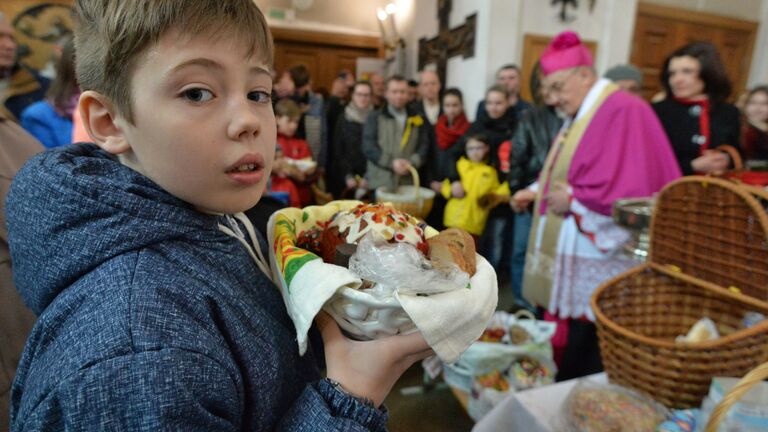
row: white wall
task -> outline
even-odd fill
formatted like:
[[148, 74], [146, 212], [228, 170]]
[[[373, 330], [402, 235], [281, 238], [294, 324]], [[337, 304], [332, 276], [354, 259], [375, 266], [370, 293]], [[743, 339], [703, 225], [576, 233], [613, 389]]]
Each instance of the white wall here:
[[[265, 15], [270, 25], [281, 27], [352, 34], [379, 36], [380, 34], [376, 16], [376, 10], [388, 4], [391, 0], [313, 0], [311, 6], [305, 10], [294, 9], [291, 0], [254, 0]], [[293, 9], [296, 19], [286, 21], [271, 19], [268, 15], [270, 8]], [[406, 0], [408, 4], [414, 0]]]
[[761, 23], [759, 27], [752, 59], [752, 63], [750, 73], [750, 77], [748, 81], [748, 87], [752, 87], [759, 84], [768, 84], [768, 0], [763, 0], [762, 9], [755, 17], [759, 17]]
[[[551, 6], [549, 1], [537, 0], [454, 0], [450, 21], [452, 28], [462, 24], [468, 15], [477, 13], [477, 26], [474, 57], [466, 60], [458, 57], [449, 60], [447, 70], [447, 87], [456, 86], [464, 92], [465, 106], [471, 119], [477, 102], [483, 99], [485, 90], [493, 83], [496, 70], [505, 63], [521, 63], [524, 35], [531, 34], [553, 36], [565, 30], [574, 30], [580, 33], [584, 39], [598, 41], [598, 55], [596, 59], [596, 66], [600, 72], [615, 64], [628, 61], [635, 16], [637, 0], [601, 0], [593, 12], [589, 12], [586, 2], [581, 2], [581, 7], [575, 12], [571, 9], [575, 19], [568, 23], [559, 22], [558, 9]], [[413, 19], [413, 27], [405, 27], [408, 58], [407, 70], [412, 77], [416, 75], [418, 63], [417, 53], [419, 37], [432, 38], [438, 31], [437, 0], [418, 0]]]
[[753, 21], [757, 20], [761, 13], [763, 0], [644, 0], [650, 3], [705, 12]]

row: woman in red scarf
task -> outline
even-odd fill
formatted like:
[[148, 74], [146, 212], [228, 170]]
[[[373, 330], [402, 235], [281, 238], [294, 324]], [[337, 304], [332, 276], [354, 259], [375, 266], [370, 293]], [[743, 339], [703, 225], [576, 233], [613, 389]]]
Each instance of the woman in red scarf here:
[[448, 179], [454, 181], [460, 179], [456, 170], [456, 163], [463, 154], [462, 146], [455, 145], [459, 139], [466, 133], [470, 126], [463, 109], [463, 97], [461, 91], [456, 88], [449, 88], [444, 93], [442, 99], [442, 112], [435, 125], [435, 142], [431, 152], [434, 157], [430, 162], [429, 172], [431, 181], [431, 186], [437, 193], [433, 207], [427, 219], [427, 223], [438, 229], [443, 229], [443, 217], [446, 201], [440, 193], [443, 180]]
[[687, 45], [673, 52], [665, 61], [661, 80], [667, 95], [666, 99], [653, 104], [653, 108], [660, 120], [672, 145], [683, 175], [698, 173], [705, 174], [726, 171], [732, 163], [728, 154], [715, 150], [718, 146], [726, 144], [740, 149], [740, 114], [736, 107], [725, 102], [731, 91], [731, 85], [717, 50], [711, 43], [696, 42]]

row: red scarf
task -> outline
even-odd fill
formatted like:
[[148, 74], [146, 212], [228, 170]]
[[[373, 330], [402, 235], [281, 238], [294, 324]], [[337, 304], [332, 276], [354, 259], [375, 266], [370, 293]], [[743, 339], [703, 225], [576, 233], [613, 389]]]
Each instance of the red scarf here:
[[464, 113], [462, 113], [454, 119], [453, 124], [449, 126], [447, 116], [444, 114], [439, 117], [435, 127], [436, 136], [438, 145], [441, 150], [445, 150], [452, 146], [460, 137], [464, 135], [469, 128], [470, 124]]
[[711, 139], [710, 138], [710, 117], [709, 113], [710, 109], [710, 104], [709, 99], [697, 100], [691, 100], [678, 98], [674, 98], [674, 100], [683, 105], [690, 106], [698, 106], [702, 109], [699, 115], [700, 127], [699, 134], [704, 137], [704, 143], [700, 147], [700, 155], [703, 155], [705, 151], [709, 149]]

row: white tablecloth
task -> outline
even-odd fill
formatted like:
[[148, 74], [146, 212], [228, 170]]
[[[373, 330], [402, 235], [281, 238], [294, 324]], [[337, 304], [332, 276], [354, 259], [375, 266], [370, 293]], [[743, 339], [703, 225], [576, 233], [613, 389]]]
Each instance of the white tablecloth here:
[[[574, 379], [538, 388], [510, 394], [475, 425], [472, 432], [515, 432], [560, 431], [564, 429], [561, 415], [563, 403], [572, 389], [579, 379]], [[607, 377], [604, 372], [581, 378], [600, 383], [607, 383]]]

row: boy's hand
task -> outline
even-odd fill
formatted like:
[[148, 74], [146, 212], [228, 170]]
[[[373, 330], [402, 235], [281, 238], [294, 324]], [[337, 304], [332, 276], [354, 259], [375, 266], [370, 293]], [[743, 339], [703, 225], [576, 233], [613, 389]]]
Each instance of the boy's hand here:
[[335, 321], [326, 313], [321, 311], [316, 318], [317, 324], [323, 338], [327, 368], [327, 377], [339, 382], [345, 390], [355, 396], [371, 398], [376, 407], [380, 406], [400, 376], [414, 363], [435, 354], [419, 332], [406, 335], [392, 336], [371, 341], [354, 341], [344, 336]]
[[515, 193], [510, 201], [510, 205], [512, 210], [519, 213], [526, 210], [535, 199], [536, 197], [536, 193], [529, 189], [522, 189]]
[[451, 195], [456, 198], [462, 198], [465, 196], [465, 192], [460, 182], [461, 181], [454, 181], [451, 185]]
[[357, 188], [357, 183], [356, 179], [352, 177], [348, 177], [347, 179], [346, 177], [346, 185], [347, 189], [353, 189]]

